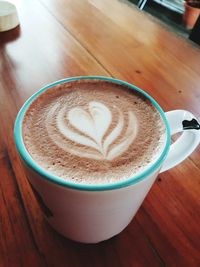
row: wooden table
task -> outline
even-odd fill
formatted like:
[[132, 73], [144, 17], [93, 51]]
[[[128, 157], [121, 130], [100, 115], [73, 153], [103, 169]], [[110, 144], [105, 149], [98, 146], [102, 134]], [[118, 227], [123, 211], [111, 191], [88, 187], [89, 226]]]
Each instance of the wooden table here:
[[100, 75], [116, 77], [132, 83], [147, 91], [158, 101], [165, 111], [173, 109], [186, 109], [200, 117], [200, 50], [189, 42], [181, 39], [144, 13], [139, 11], [131, 5], [124, 1], [110, 0], [19, 0], [13, 1], [17, 5], [21, 26], [12, 31], [0, 34], [0, 219], [0, 267], [27, 266], [40, 266], [99, 267], [104, 266], [111, 267], [160, 266], [195, 267], [200, 266], [200, 147], [183, 163], [171, 170], [160, 175], [131, 224], [119, 235], [107, 241], [94, 245], [85, 245], [76, 243], [66, 239], [55, 232], [44, 220], [34, 196], [27, 182], [13, 143], [13, 122], [22, 103], [33, 93], [46, 84], [65, 77], [84, 75]]

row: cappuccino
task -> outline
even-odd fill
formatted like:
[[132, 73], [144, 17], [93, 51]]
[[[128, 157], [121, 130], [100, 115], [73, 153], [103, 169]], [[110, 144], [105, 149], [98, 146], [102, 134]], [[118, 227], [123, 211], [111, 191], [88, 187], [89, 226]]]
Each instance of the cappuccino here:
[[159, 113], [150, 101], [140, 93], [125, 86], [110, 82], [98, 80], [90, 80], [86, 79], [60, 84], [48, 89], [37, 97], [29, 107], [24, 116], [22, 128], [23, 139], [26, 149], [34, 161], [41, 167], [50, 173], [68, 181], [80, 184], [102, 184], [111, 183], [128, 179], [142, 171], [155, 161], [162, 151], [165, 139], [165, 127]]

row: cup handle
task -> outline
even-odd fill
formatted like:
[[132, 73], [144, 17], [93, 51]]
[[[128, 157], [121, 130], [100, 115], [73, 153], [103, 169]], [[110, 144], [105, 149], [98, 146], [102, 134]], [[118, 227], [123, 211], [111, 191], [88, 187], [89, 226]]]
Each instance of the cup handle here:
[[200, 126], [197, 120], [193, 114], [187, 111], [183, 110], [174, 110], [165, 113], [170, 129], [170, 135], [172, 135], [176, 133], [182, 132], [182, 134], [170, 147], [169, 153], [168, 154], [161, 169], [161, 173], [165, 171], [170, 169], [178, 164], [188, 157], [194, 150], [198, 145], [200, 141]]

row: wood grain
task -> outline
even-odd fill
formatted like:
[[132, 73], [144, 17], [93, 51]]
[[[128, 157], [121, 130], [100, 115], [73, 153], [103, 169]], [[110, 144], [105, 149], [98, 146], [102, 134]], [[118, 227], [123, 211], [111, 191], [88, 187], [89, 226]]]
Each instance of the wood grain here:
[[[104, 65], [111, 75], [131, 82], [150, 93], [160, 104], [166, 110], [180, 108], [191, 109], [196, 115], [200, 115], [199, 103], [200, 95], [199, 87], [200, 65], [200, 57], [199, 50], [192, 46], [189, 42], [185, 42], [151, 19], [147, 16], [135, 9], [131, 9], [128, 5], [123, 2], [115, 0], [110, 1], [102, 0], [81, 1], [77, 0], [72, 1], [68, 0], [40, 0], [65, 28], [100, 62]], [[62, 8], [67, 5], [67, 9]]]
[[65, 77], [83, 75], [95, 75], [114, 76], [133, 83], [149, 92], [161, 105], [166, 110], [178, 108], [187, 109], [200, 116], [199, 104], [200, 96], [199, 86], [200, 82], [200, 58], [199, 49], [190, 43], [181, 39], [147, 15], [131, 7], [127, 2], [114, 0], [107, 1], [89, 0], [37, 0], [33, 1], [17, 0], [15, 3], [19, 12], [20, 26], [14, 30], [0, 34], [0, 266], [67, 266], [100, 267], [159, 266], [198, 267], [200, 262], [200, 234], [199, 230], [200, 218], [200, 151], [199, 147], [185, 162], [173, 169], [160, 175], [133, 221], [121, 234], [107, 241], [94, 245], [85, 245], [76, 243], [66, 239], [58, 234], [47, 224], [42, 215], [24, 173], [13, 143], [13, 123], [18, 110], [25, 100], [33, 93], [46, 84]]

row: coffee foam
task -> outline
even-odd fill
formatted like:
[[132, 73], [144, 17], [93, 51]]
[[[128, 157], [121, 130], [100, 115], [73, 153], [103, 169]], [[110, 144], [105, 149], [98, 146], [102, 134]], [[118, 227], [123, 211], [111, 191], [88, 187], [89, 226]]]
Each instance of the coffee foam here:
[[78, 183], [91, 184], [100, 184], [109, 183], [130, 178], [131, 177], [142, 170], [159, 155], [164, 142], [164, 126], [159, 114], [150, 102], [140, 94], [123, 86], [103, 81], [86, 80], [58, 85], [41, 94], [30, 106], [25, 115], [23, 122], [23, 139], [27, 149], [34, 161], [47, 171], [64, 179]]
[[[125, 126], [124, 118], [122, 112], [116, 108], [117, 122], [114, 127], [111, 126], [114, 115], [108, 107], [102, 103], [94, 101], [90, 101], [86, 107], [75, 107], [67, 111], [65, 107], [57, 110], [59, 104], [54, 105], [47, 116], [46, 123], [46, 128], [50, 137], [52, 136], [55, 112], [57, 113], [56, 121], [58, 133], [63, 135], [67, 139], [73, 142], [71, 145], [63, 146], [63, 142], [53, 136], [53, 141], [60, 147], [65, 150], [65, 151], [80, 157], [99, 160], [111, 160], [125, 152], [136, 136], [137, 132], [137, 121], [132, 111], [128, 111], [128, 119], [125, 134], [120, 137], [121, 132]], [[82, 149], [79, 145], [85, 146]], [[118, 142], [114, 142], [119, 138]], [[107, 131], [110, 133], [106, 135]], [[113, 147], [112, 144], [116, 144]]]

